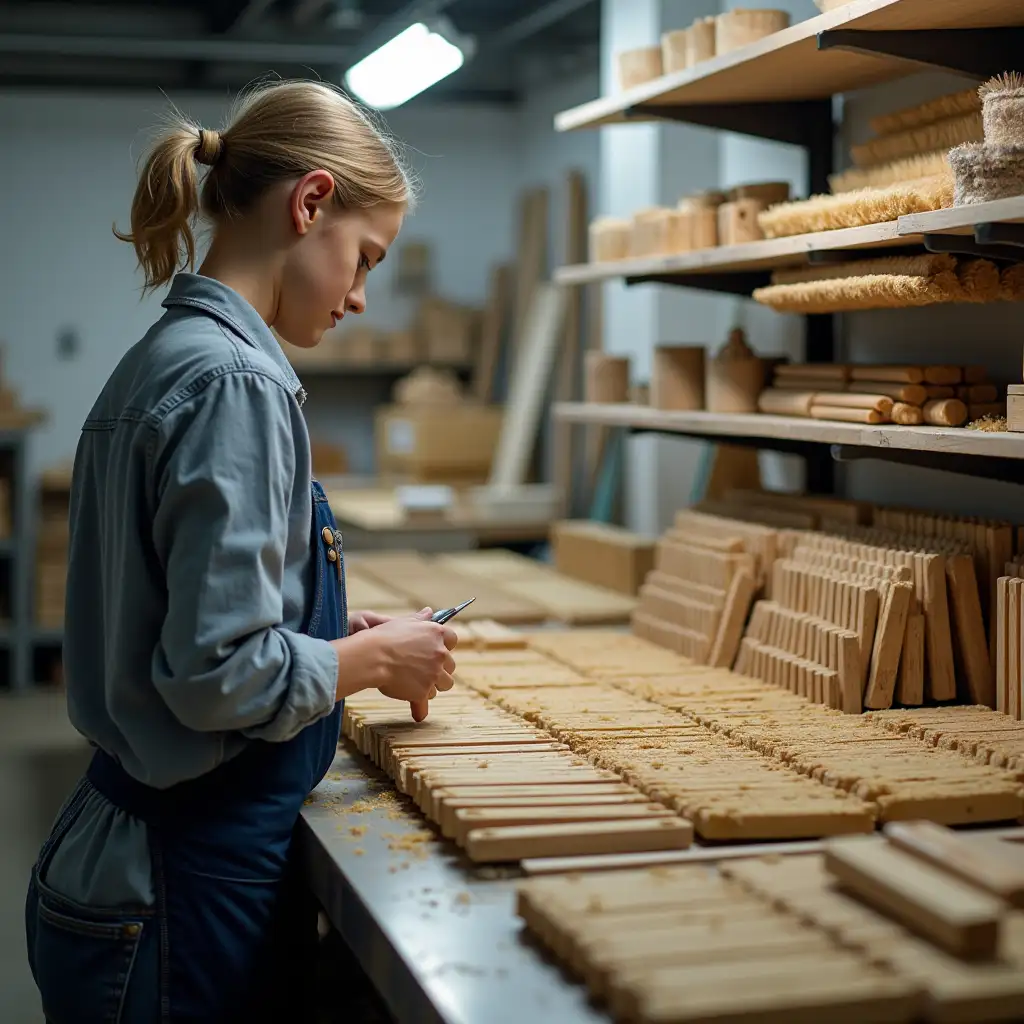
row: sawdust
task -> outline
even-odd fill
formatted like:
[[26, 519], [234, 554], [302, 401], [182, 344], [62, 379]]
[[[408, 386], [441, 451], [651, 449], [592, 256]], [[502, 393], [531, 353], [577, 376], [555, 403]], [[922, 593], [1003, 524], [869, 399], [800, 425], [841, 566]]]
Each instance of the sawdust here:
[[365, 826], [351, 826], [349, 831], [352, 836], [361, 836], [365, 834], [367, 830]]
[[1008, 431], [1008, 425], [1006, 416], [998, 416], [986, 415], [966, 425], [966, 429], [984, 432], [1004, 432]]
[[455, 896], [454, 901], [456, 904], [463, 905], [468, 905], [472, 902], [472, 898], [470, 892], [462, 891]]
[[353, 855], [358, 856], [362, 856], [365, 854], [365, 850], [361, 848], [356, 848], [352, 850]]

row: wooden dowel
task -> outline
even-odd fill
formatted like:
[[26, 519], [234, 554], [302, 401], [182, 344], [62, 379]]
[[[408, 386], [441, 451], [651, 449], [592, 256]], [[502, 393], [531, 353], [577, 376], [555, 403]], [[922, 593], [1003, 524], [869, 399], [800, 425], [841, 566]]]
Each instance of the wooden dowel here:
[[867, 393], [886, 395], [897, 401], [917, 405], [923, 405], [928, 399], [927, 391], [924, 386], [917, 384], [904, 384], [881, 381], [865, 381], [857, 381], [856, 386], [858, 390]]
[[850, 379], [857, 381], [867, 380], [914, 384], [920, 384], [924, 382], [924, 372], [920, 367], [906, 366], [888, 366], [865, 365], [850, 367]]
[[808, 417], [816, 396], [816, 392], [796, 392], [780, 391], [776, 389], [765, 389], [758, 398], [758, 408], [763, 413], [769, 414]]
[[924, 388], [927, 400], [938, 400], [952, 398], [956, 397], [956, 392], [954, 388], [950, 386], [925, 385]]
[[900, 425], [914, 426], [922, 424], [924, 420], [923, 410], [920, 405], [898, 402], [893, 405], [890, 415], [893, 422]]
[[850, 367], [840, 364], [825, 363], [803, 364], [792, 364], [782, 363], [775, 366], [775, 374], [780, 377], [787, 376], [791, 377], [838, 380], [845, 380], [849, 378]]
[[960, 427], [966, 422], [968, 415], [968, 410], [966, 405], [958, 399], [947, 399], [927, 402], [923, 409], [924, 419], [929, 424], [939, 426]]
[[955, 385], [962, 382], [962, 369], [958, 366], [938, 365], [940, 366], [925, 366], [924, 371], [924, 380], [926, 384], [941, 385]]
[[893, 399], [885, 395], [856, 392], [839, 394], [828, 394], [827, 397], [821, 399], [821, 403], [834, 407], [857, 409], [874, 410], [888, 416], [893, 408]]
[[852, 409], [820, 404], [812, 404], [810, 411], [810, 416], [815, 419], [828, 420], [876, 425], [887, 422], [887, 416], [873, 409]]
[[848, 385], [845, 381], [837, 380], [818, 379], [807, 377], [780, 377], [776, 376], [772, 383], [773, 388], [794, 391], [820, 391], [832, 393], [839, 393], [847, 390]]

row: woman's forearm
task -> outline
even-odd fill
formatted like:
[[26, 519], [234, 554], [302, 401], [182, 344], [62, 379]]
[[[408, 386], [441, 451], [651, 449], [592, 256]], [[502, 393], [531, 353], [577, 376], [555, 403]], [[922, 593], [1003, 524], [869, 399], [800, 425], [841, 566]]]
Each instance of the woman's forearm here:
[[386, 682], [387, 675], [380, 645], [374, 636], [372, 629], [367, 629], [347, 637], [331, 642], [338, 656], [338, 673], [336, 699], [340, 701], [363, 690], [377, 688]]

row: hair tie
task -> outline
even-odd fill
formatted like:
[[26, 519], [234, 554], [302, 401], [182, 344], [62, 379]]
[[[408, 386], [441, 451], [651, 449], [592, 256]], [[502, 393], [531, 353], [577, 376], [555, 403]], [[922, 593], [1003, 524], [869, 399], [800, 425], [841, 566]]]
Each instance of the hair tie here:
[[199, 129], [199, 141], [195, 151], [195, 160], [201, 164], [209, 166], [215, 165], [223, 153], [224, 142], [219, 132], [215, 130]]

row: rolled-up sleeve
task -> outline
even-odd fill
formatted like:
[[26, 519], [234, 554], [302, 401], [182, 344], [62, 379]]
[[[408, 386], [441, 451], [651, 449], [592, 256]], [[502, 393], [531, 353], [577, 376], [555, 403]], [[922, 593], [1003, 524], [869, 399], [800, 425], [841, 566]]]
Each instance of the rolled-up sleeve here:
[[167, 582], [167, 613], [153, 661], [153, 683], [173, 714], [186, 726], [197, 731], [241, 731], [251, 737], [283, 742], [332, 710], [335, 702], [338, 660], [330, 643], [283, 628], [283, 587], [290, 509], [297, 471], [293, 435], [293, 400], [279, 384], [259, 373], [238, 371], [222, 374], [172, 412], [160, 427], [154, 456], [158, 489], [153, 537]]

